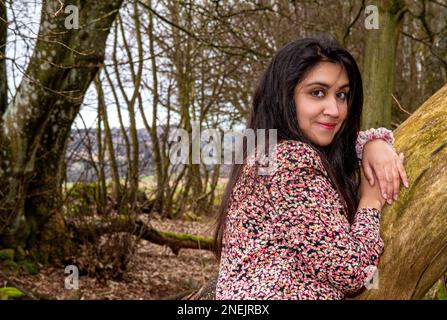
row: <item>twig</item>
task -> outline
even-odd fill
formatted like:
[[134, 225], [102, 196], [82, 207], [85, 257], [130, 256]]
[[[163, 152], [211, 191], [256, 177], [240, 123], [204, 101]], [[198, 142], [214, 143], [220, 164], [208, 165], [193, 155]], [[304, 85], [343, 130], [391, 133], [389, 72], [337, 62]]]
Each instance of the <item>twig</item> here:
[[64, 7], [64, 3], [60, 0], [58, 0], [59, 4], [60, 4], [60, 8], [54, 13], [54, 17], [57, 17], [63, 8]]
[[400, 110], [409, 115], [410, 117], [412, 114], [406, 110], [401, 106], [399, 102], [393, 94], [392, 97], [397, 104]]

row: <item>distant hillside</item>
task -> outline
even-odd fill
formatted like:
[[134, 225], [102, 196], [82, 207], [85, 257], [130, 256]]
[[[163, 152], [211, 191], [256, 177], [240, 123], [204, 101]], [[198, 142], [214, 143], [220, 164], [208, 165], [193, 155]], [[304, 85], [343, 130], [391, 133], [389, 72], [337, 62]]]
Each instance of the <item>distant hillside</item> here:
[[[92, 181], [96, 180], [96, 173], [92, 162], [98, 162], [98, 153], [97, 134], [94, 128], [89, 130], [78, 130], [72, 131], [66, 154], [67, 164], [67, 180], [71, 182], [76, 181]], [[140, 175], [153, 175], [152, 147], [152, 142], [146, 129], [139, 129], [138, 133], [140, 161]], [[113, 128], [111, 131], [116, 160], [120, 173], [123, 178], [127, 169], [126, 148], [123, 136], [118, 128]], [[106, 178], [110, 177], [110, 168], [106, 165]], [[105, 158], [107, 164], [107, 152]], [[89, 149], [91, 149], [92, 157], [90, 154]]]
[[[98, 150], [96, 129], [84, 130], [73, 130], [69, 142], [66, 153], [67, 169], [67, 182], [74, 182], [79, 181], [83, 182], [96, 181], [96, 173], [92, 163], [98, 161]], [[152, 154], [152, 141], [146, 129], [139, 129], [138, 131], [140, 170], [140, 176], [154, 175], [154, 164]], [[125, 173], [127, 169], [126, 147], [125, 142], [120, 130], [116, 127], [111, 130], [116, 160], [120, 173], [120, 177], [125, 177]], [[227, 175], [231, 166], [225, 165], [221, 165], [221, 175]], [[105, 169], [106, 178], [110, 178], [110, 169], [107, 165]], [[157, 130], [159, 138], [162, 134], [163, 130], [160, 126]], [[108, 161], [107, 153], [105, 153], [106, 165]], [[87, 151], [91, 148], [91, 152]], [[126, 133], [129, 137], [129, 132]]]

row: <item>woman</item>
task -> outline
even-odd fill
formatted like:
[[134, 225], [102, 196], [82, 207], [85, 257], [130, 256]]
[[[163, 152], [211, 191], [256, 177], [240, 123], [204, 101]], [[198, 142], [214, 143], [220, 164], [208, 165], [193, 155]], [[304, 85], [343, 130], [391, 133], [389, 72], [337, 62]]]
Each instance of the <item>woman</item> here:
[[[274, 148], [274, 165], [270, 175], [258, 175], [255, 161], [246, 155], [244, 165], [234, 165], [222, 203], [216, 237], [217, 255], [221, 262], [216, 291], [216, 299], [343, 299], [346, 295], [356, 293], [374, 276], [383, 248], [383, 242], [380, 236], [380, 211], [385, 203], [397, 199], [400, 177], [407, 187], [408, 182], [402, 164], [403, 158], [397, 156], [392, 146], [393, 137], [391, 132], [383, 128], [359, 132], [363, 98], [361, 74], [353, 57], [332, 39], [320, 37], [302, 39], [290, 43], [278, 51], [261, 78], [254, 95], [253, 106], [247, 127], [253, 129], [277, 129], [278, 142]], [[364, 169], [369, 181], [361, 174], [359, 161], [362, 156]]]

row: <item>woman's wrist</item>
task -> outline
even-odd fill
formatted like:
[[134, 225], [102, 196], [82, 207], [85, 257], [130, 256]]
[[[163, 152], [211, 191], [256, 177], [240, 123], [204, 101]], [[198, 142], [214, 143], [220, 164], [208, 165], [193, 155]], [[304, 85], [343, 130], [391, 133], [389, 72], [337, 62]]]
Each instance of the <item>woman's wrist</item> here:
[[394, 145], [394, 138], [393, 131], [389, 130], [385, 128], [371, 128], [371, 129], [360, 131], [357, 137], [356, 146], [356, 151], [358, 159], [362, 161], [363, 155], [363, 151], [364, 147], [367, 142], [379, 139], [383, 140], [388, 143], [392, 146]]
[[361, 197], [360, 201], [359, 202], [359, 207], [362, 208], [374, 208], [378, 210], [381, 210], [383, 206], [383, 205], [380, 200], [376, 199], [373, 199], [365, 197]]

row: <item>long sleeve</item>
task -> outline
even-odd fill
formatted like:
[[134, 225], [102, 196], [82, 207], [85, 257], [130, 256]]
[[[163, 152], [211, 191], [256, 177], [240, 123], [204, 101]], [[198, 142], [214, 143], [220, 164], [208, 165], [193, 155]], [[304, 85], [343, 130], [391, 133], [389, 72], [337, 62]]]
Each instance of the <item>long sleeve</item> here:
[[277, 229], [280, 230], [285, 242], [295, 251], [299, 260], [303, 261], [311, 274], [322, 283], [328, 283], [345, 294], [355, 292], [361, 289], [364, 285], [375, 273], [379, 258], [383, 250], [383, 242], [380, 236], [380, 211], [373, 208], [360, 208], [356, 214], [354, 223], [350, 226], [344, 214], [339, 195], [332, 185], [317, 153], [309, 146], [300, 142], [288, 141], [289, 146], [277, 154], [277, 166], [272, 181], [271, 189], [272, 199], [275, 205]]
[[357, 137], [356, 146], [356, 152], [358, 159], [362, 160], [363, 149], [365, 144], [369, 141], [376, 139], [381, 139], [392, 145], [394, 144], [394, 136], [392, 131], [382, 127], [376, 129], [372, 128], [364, 131], [360, 131]]

